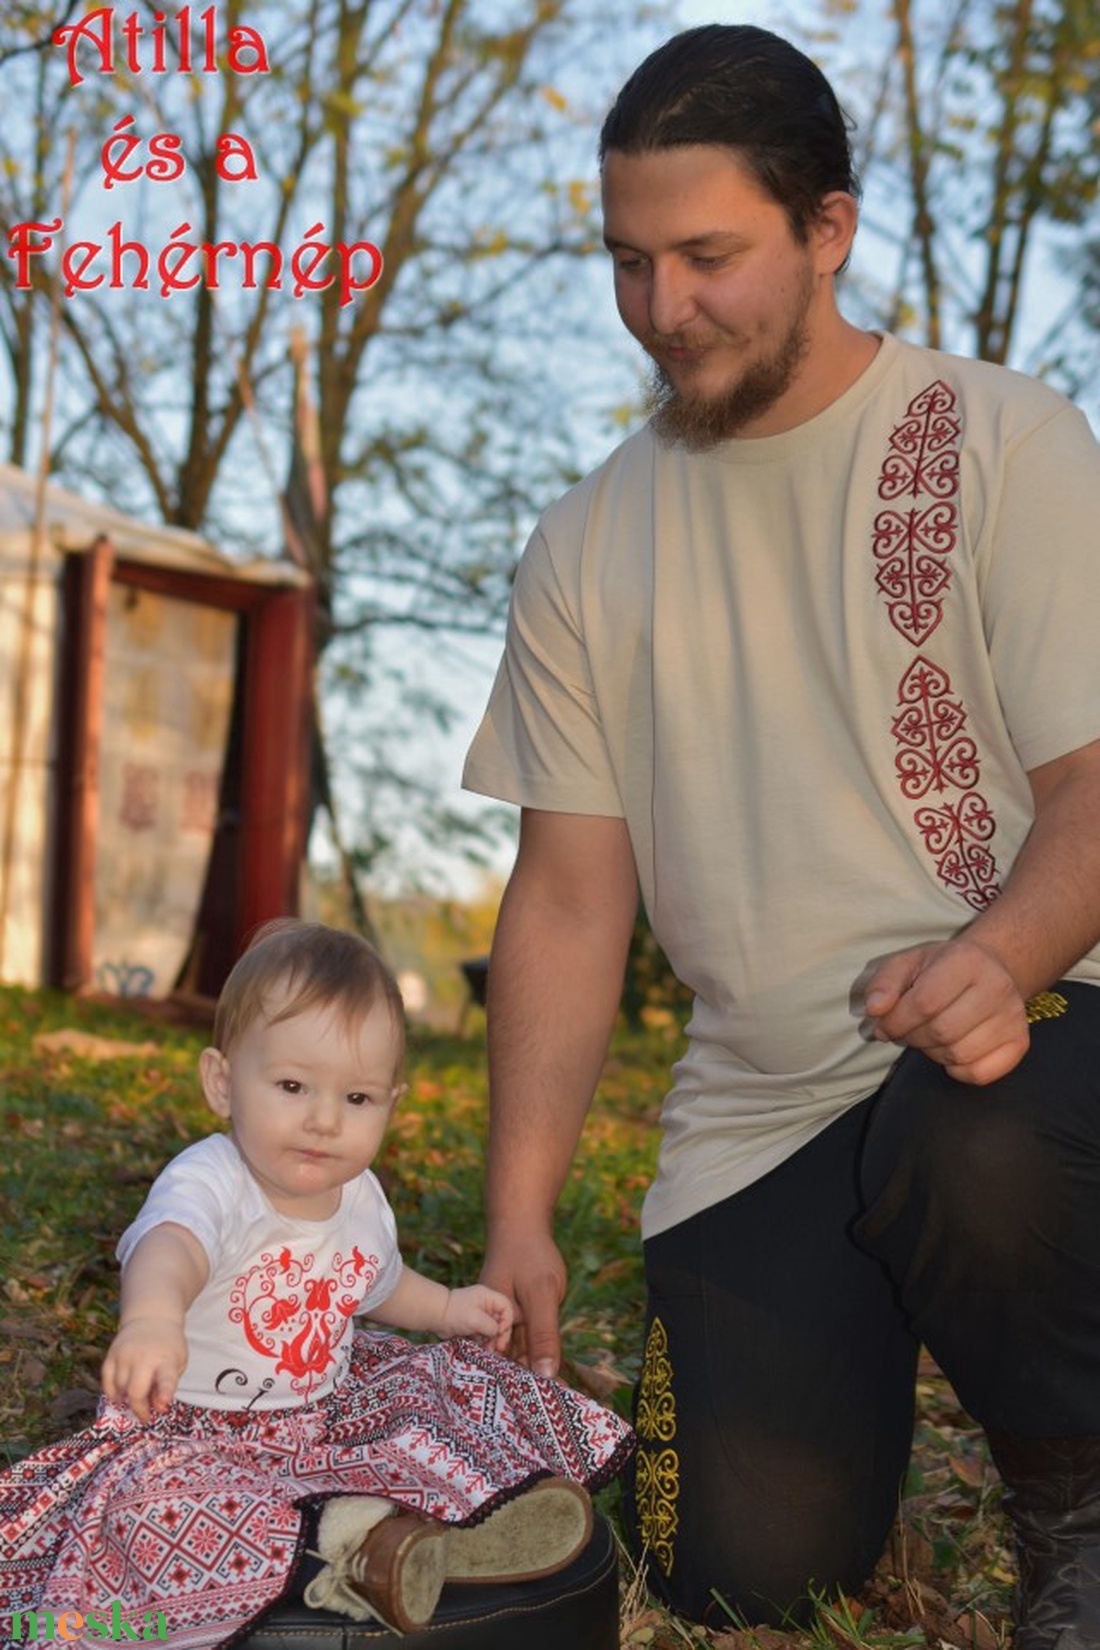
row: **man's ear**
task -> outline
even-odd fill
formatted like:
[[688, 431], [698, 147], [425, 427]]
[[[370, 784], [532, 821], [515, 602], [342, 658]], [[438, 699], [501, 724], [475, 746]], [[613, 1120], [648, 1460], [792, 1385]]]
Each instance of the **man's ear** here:
[[205, 1097], [210, 1108], [219, 1117], [227, 1120], [230, 1116], [230, 1076], [228, 1060], [221, 1051], [213, 1047], [206, 1047], [199, 1056], [199, 1073]]
[[824, 197], [811, 229], [811, 235], [815, 250], [817, 267], [820, 273], [832, 275], [837, 273], [850, 255], [858, 223], [859, 211], [858, 204], [852, 195], [842, 191], [835, 191]]

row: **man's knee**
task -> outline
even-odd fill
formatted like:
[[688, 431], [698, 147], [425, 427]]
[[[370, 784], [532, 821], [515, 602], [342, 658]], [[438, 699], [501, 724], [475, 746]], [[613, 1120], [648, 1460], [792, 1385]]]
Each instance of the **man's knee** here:
[[1100, 991], [1062, 981], [1053, 1017], [1033, 1025], [1030, 1053], [1009, 1076], [981, 1089], [954, 1082], [934, 1064], [913, 1051], [904, 1054], [871, 1108], [860, 1161], [864, 1211], [852, 1230], [857, 1241], [884, 1265], [915, 1335], [930, 1348], [964, 1405], [985, 1426], [1025, 1436], [1091, 1434], [1097, 1430], [1096, 1352], [1100, 1334], [1096, 1281], [1100, 1273]]
[[1060, 1217], [1062, 1168], [1039, 1104], [1031, 1104], [1022, 1084], [976, 1088], [956, 1082], [925, 1056], [911, 1051], [902, 1056], [870, 1116], [860, 1167], [866, 1213], [855, 1230], [860, 1243], [883, 1258], [901, 1286], [914, 1284], [930, 1266], [952, 1265], [988, 1283], [1020, 1287], [1045, 1260]]

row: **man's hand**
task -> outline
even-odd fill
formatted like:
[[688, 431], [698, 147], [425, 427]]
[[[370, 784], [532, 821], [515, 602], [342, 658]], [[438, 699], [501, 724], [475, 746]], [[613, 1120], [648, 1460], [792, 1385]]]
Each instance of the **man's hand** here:
[[905, 949], [877, 961], [863, 982], [863, 1006], [878, 1038], [919, 1049], [959, 1081], [982, 1086], [1011, 1072], [1028, 1050], [1029, 1034], [1025, 1002], [1006, 967], [990, 952], [964, 934], [949, 941]]
[[520, 1238], [500, 1236], [490, 1243], [481, 1276], [483, 1282], [509, 1295], [516, 1304], [516, 1315], [512, 1328], [510, 1354], [538, 1375], [557, 1375], [561, 1361], [561, 1349], [558, 1325], [559, 1308], [565, 1292], [566, 1270], [561, 1254], [550, 1235], [539, 1232]]
[[102, 1369], [102, 1386], [105, 1396], [113, 1402], [126, 1404], [142, 1422], [148, 1422], [154, 1414], [168, 1410], [187, 1360], [187, 1353], [182, 1324], [170, 1318], [141, 1317], [127, 1322], [119, 1330], [107, 1354]]

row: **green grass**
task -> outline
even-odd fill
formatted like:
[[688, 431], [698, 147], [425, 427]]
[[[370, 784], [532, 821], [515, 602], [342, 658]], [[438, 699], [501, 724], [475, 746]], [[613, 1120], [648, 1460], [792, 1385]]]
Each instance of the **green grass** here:
[[[114, 1246], [163, 1161], [211, 1127], [194, 1076], [204, 1033], [65, 996], [0, 987], [0, 1109], [4, 1141], [0, 1177], [0, 1456], [21, 1454], [85, 1423], [94, 1411], [100, 1361], [112, 1334], [117, 1286]], [[750, 1630], [719, 1613], [712, 1633], [678, 1622], [650, 1604], [639, 1575], [624, 1561], [622, 1644], [642, 1650], [825, 1650], [829, 1647], [967, 1646], [989, 1650], [1006, 1643], [1010, 1578], [996, 1485], [979, 1432], [960, 1410], [942, 1376], [927, 1364], [920, 1382], [918, 1434], [907, 1495], [889, 1552], [859, 1599], [819, 1600], [808, 1631]], [[656, 1158], [658, 1114], [677, 1031], [667, 1015], [656, 1014], [650, 1031], [617, 1037], [562, 1204], [559, 1236], [571, 1273], [562, 1317], [571, 1378], [626, 1414], [639, 1362], [644, 1289], [637, 1232], [638, 1211]], [[485, 1052], [477, 1025], [467, 1039], [417, 1031], [410, 1042], [408, 1095], [398, 1112], [380, 1162], [410, 1263], [451, 1284], [476, 1277], [484, 1241], [480, 1195], [485, 1106]], [[139, 1052], [108, 1058], [42, 1046], [38, 1039], [64, 1028], [138, 1045]], [[605, 1511], [616, 1516], [615, 1489], [600, 1498]]]

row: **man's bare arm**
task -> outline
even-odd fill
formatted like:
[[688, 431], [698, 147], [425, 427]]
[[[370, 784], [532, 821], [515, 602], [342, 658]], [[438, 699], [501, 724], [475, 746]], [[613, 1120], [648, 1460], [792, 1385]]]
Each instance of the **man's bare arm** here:
[[986, 1085], [1012, 1070], [1026, 1052], [1029, 1042], [1026, 999], [1053, 983], [1100, 941], [1100, 740], [1034, 769], [1029, 775], [1036, 809], [1033, 826], [998, 899], [954, 938], [941, 944], [910, 948], [882, 960], [866, 982], [864, 1003], [881, 1037], [921, 1049], [961, 1081]]
[[487, 1183], [489, 1238], [483, 1280], [513, 1297], [520, 1311], [513, 1349], [540, 1373], [555, 1373], [560, 1363], [558, 1311], [565, 1287], [565, 1267], [553, 1237], [554, 1210], [569, 1169], [604, 1058], [621, 994], [626, 957], [637, 908], [637, 878], [625, 821], [616, 818], [524, 811], [516, 863], [502, 903], [490, 961], [488, 1000], [490, 1091], [490, 1136]]

